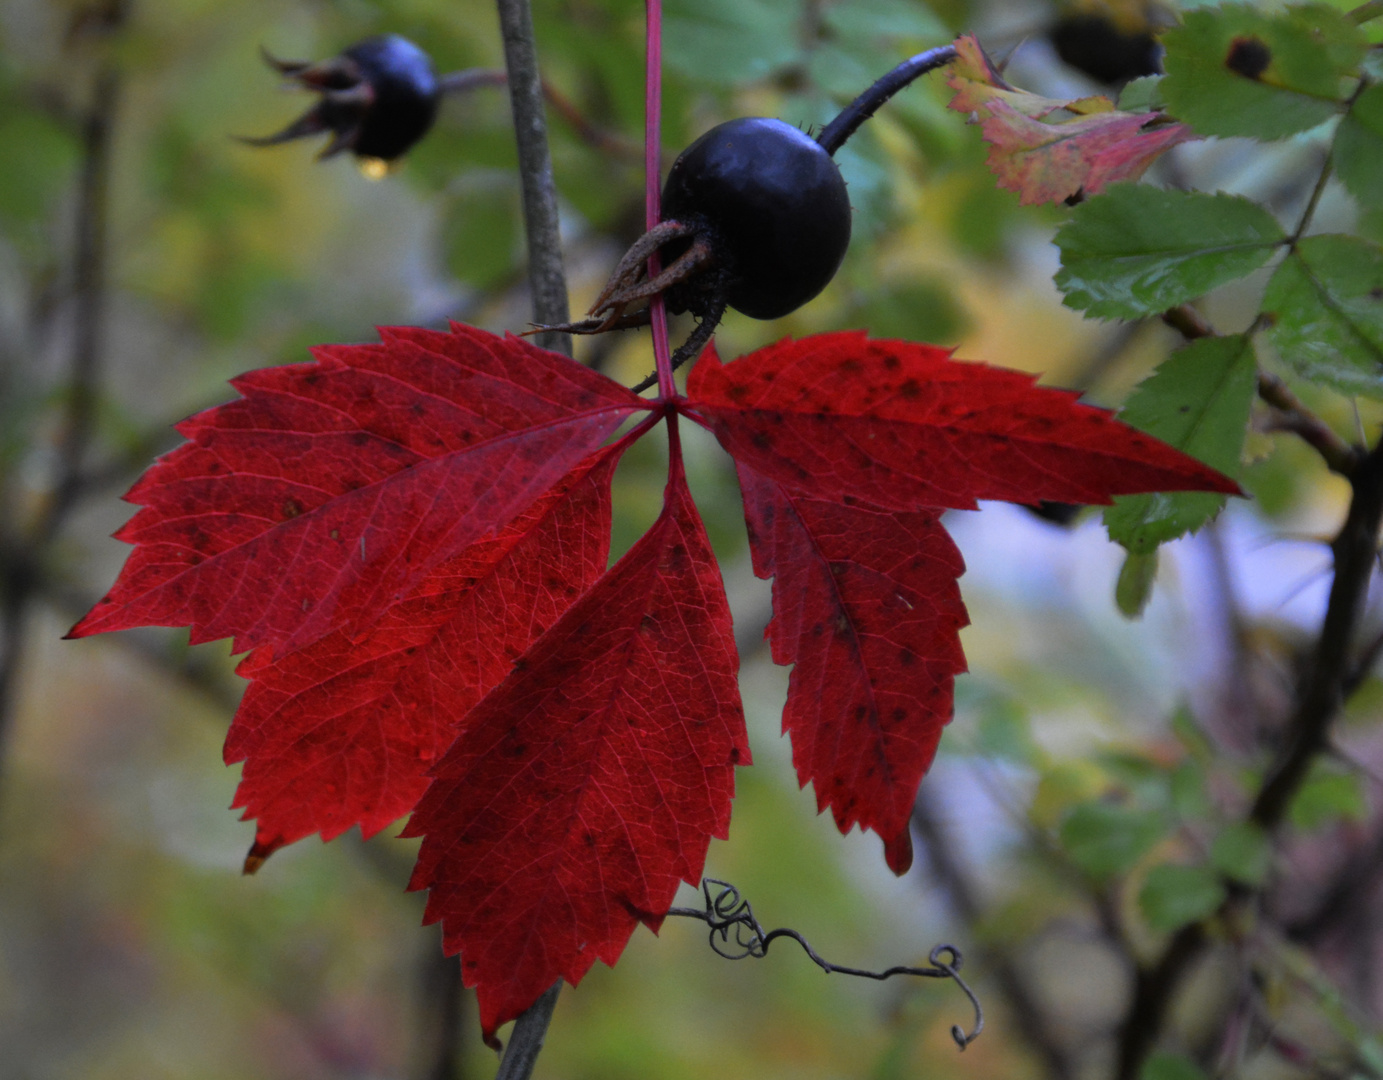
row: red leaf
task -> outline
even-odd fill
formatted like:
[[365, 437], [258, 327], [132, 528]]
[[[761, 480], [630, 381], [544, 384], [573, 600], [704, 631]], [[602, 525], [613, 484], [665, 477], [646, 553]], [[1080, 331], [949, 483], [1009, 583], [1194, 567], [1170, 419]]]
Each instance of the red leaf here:
[[783, 723], [791, 738], [799, 782], [815, 784], [819, 811], [829, 806], [842, 833], [857, 823], [882, 835], [889, 867], [901, 875], [911, 865], [912, 853], [908, 824], [919, 783], [932, 760], [944, 725], [952, 718], [953, 676], [966, 669], [957, 631], [969, 623], [956, 580], [965, 568], [959, 552], [934, 513], [889, 512], [862, 506], [849, 507], [792, 493], [740, 464], [739, 470], [755, 570], [760, 577], [773, 577], [774, 617], [767, 631], [776, 663], [793, 665]]
[[860, 502], [894, 510], [973, 509], [980, 498], [1033, 504], [1043, 500], [1106, 505], [1113, 495], [1166, 490], [1239, 491], [1237, 485], [1213, 469], [1114, 419], [1108, 411], [1078, 403], [1076, 393], [1035, 386], [1035, 376], [985, 365], [952, 361], [945, 349], [899, 341], [869, 340], [863, 332], [843, 332], [780, 342], [725, 366], [709, 348], [693, 371], [688, 384], [689, 410], [704, 420], [730, 454], [764, 476], [803, 494], [848, 505]]
[[242, 662], [238, 673], [251, 681], [226, 740], [225, 761], [246, 763], [233, 806], [258, 819], [256, 841], [246, 865], [251, 872], [276, 849], [318, 831], [328, 841], [358, 823], [366, 837], [411, 812], [427, 784], [427, 772], [458, 735], [467, 712], [508, 673], [514, 661], [607, 568], [610, 525], [610, 482], [621, 446], [598, 451], [492, 540], [482, 541], [436, 568], [409, 598], [391, 606], [363, 638], [342, 630], [276, 660], [268, 650], [257, 650]]
[[639, 921], [657, 930], [681, 881], [698, 882], [710, 837], [727, 835], [734, 766], [750, 762], [736, 680], [738, 663], [720, 572], [676, 462], [661, 516], [649, 532], [524, 655], [513, 671], [471, 714], [464, 733], [438, 767], [404, 835], [425, 836], [411, 887], [430, 889], [426, 921], [442, 920], [446, 949], [461, 952], [464, 981], [478, 988], [482, 1025], [487, 1036], [529, 1006], [558, 976], [576, 984], [597, 958], [613, 965]]
[[380, 345], [322, 347], [311, 364], [261, 370], [234, 380], [244, 399], [203, 412], [178, 427], [192, 441], [161, 459], [133, 488], [126, 499], [143, 507], [116, 536], [136, 546], [113, 589], [70, 633], [74, 637], [139, 625], [191, 625], [193, 643], [233, 635], [235, 652], [263, 645], [295, 649], [337, 629], [375, 620], [438, 564], [502, 529], [608, 437], [629, 415], [649, 404], [598, 374], [516, 338], [503, 339], [457, 324], [450, 335], [416, 329], [384, 329]]

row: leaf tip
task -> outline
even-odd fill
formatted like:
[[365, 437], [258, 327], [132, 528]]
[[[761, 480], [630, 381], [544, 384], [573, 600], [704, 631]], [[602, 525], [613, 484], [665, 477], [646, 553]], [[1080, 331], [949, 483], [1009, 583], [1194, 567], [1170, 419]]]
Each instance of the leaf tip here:
[[253, 876], [264, 864], [271, 855], [285, 844], [280, 837], [266, 842], [258, 837], [247, 854], [242, 865], [242, 874], [246, 876]]
[[914, 855], [913, 847], [909, 828], [906, 826], [891, 839], [884, 842], [885, 858], [887, 864], [894, 874], [900, 877], [907, 873], [912, 866]]

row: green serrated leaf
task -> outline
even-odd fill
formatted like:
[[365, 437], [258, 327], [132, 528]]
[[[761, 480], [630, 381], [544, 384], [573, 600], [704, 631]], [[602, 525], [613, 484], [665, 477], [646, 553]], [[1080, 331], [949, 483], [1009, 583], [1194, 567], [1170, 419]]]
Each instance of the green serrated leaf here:
[[1240, 196], [1166, 191], [1139, 184], [1120, 184], [1078, 206], [1054, 240], [1061, 251], [1062, 267], [1055, 279], [1067, 306], [1104, 318], [1137, 318], [1162, 312], [1262, 267], [1285, 236], [1274, 218], [1265, 209]]
[[1167, 826], [1160, 816], [1131, 808], [1100, 803], [1087, 803], [1075, 807], [1063, 820], [1060, 830], [1060, 840], [1077, 866], [1095, 878], [1104, 878], [1127, 872], [1165, 835]]
[[1267, 335], [1284, 362], [1304, 378], [1328, 384], [1346, 394], [1383, 398], [1383, 247], [1355, 237], [1331, 234], [1304, 239], [1272, 276], [1264, 296], [1263, 311], [1273, 322]]
[[[1175, 353], [1135, 390], [1119, 418], [1231, 476], [1237, 475], [1256, 384], [1257, 363], [1251, 340], [1243, 335], [1199, 339]], [[1197, 530], [1223, 507], [1225, 496], [1211, 493], [1175, 492], [1118, 497], [1103, 515], [1110, 537], [1134, 554], [1144, 555], [1156, 549], [1159, 544]]]
[[1383, 86], [1374, 85], [1361, 94], [1341, 123], [1336, 135], [1332, 159], [1337, 174], [1348, 190], [1362, 206], [1373, 208], [1383, 207]]
[[1316, 126], [1342, 111], [1348, 77], [1356, 75], [1367, 45], [1364, 35], [1341, 13], [1323, 4], [1298, 5], [1271, 14], [1242, 3], [1185, 12], [1183, 25], [1163, 35], [1166, 76], [1161, 87], [1169, 112], [1205, 136], [1245, 136], [1272, 141]]
[[1193, 867], [1173, 865], [1158, 865], [1149, 872], [1138, 897], [1141, 912], [1151, 928], [1160, 931], [1171, 931], [1210, 916], [1225, 899], [1226, 890], [1218, 874], [1209, 867]]
[[1212, 865], [1224, 876], [1246, 885], [1260, 886], [1266, 878], [1272, 862], [1272, 849], [1269, 839], [1262, 829], [1248, 822], [1239, 822], [1227, 827], [1213, 840], [1210, 855]]
[[1149, 1056], [1139, 1073], [1139, 1080], [1208, 1080], [1207, 1076], [1194, 1062], [1180, 1055], [1160, 1051]]
[[1115, 594], [1116, 605], [1121, 614], [1130, 619], [1140, 618], [1151, 596], [1157, 572], [1158, 562], [1156, 547], [1148, 553], [1127, 551], [1116, 585]]

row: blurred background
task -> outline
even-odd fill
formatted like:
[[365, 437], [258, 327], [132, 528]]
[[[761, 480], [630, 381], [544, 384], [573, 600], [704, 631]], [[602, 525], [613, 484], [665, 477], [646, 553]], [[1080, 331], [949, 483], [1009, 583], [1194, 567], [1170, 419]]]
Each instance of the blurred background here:
[[[0, 0], [0, 1079], [488, 1077], [496, 1065], [417, 896], [405, 893], [413, 846], [386, 834], [287, 848], [252, 879], [239, 875], [254, 829], [228, 809], [239, 771], [222, 766], [220, 745], [242, 688], [225, 642], [188, 649], [185, 631], [154, 630], [65, 643], [63, 633], [110, 585], [128, 549], [107, 537], [131, 512], [118, 498], [150, 460], [178, 443], [172, 423], [233, 395], [225, 380], [247, 369], [304, 361], [312, 344], [372, 340], [374, 326], [463, 320], [499, 332], [528, 324], [519, 197], [506, 93], [486, 86], [446, 99], [435, 130], [387, 177], [369, 180], [348, 155], [316, 163], [317, 139], [254, 150], [233, 137], [270, 135], [309, 107], [259, 57], [321, 59], [375, 33], [402, 33], [429, 51], [439, 72], [502, 65], [496, 14], [489, 0]], [[1155, 592], [1141, 620], [1124, 619], [1113, 601], [1122, 558], [1092, 511], [1060, 525], [1007, 505], [947, 518], [970, 567], [961, 584], [971, 615], [956, 714], [917, 806], [917, 865], [894, 879], [873, 836], [840, 836], [795, 781], [779, 724], [787, 677], [762, 647], [769, 586], [752, 578], [733, 471], [710, 439], [692, 437], [690, 476], [732, 594], [755, 767], [741, 771], [730, 840], [713, 843], [705, 872], [738, 885], [766, 927], [794, 926], [833, 962], [872, 967], [921, 962], [938, 941], [955, 943], [987, 1011], [987, 1033], [962, 1056], [947, 1033], [972, 1017], [950, 984], [827, 978], [786, 942], [764, 959], [731, 963], [710, 952], [701, 923], [670, 919], [658, 938], [639, 929], [621, 963], [563, 991], [537, 1076], [568, 1078], [1105, 1077], [1135, 970], [1185, 918], [1184, 890], [1157, 891], [1159, 866], [1199, 866], [1245, 807], [1321, 614], [1346, 486], [1290, 435], [1251, 435], [1247, 490], [1214, 527], [1164, 550]], [[839, 155], [856, 215], [847, 264], [823, 296], [776, 324], [729, 314], [716, 340], [726, 359], [784, 336], [848, 327], [956, 347], [960, 357], [1029, 370], [1111, 406], [1180, 342], [1165, 326], [1090, 323], [1063, 307], [1051, 283], [1061, 208], [1022, 208], [984, 169], [985, 147], [935, 75], [894, 99]], [[1158, 1080], [1201, 1075], [1383, 1075], [1379, 805], [1381, 685], [1371, 679], [1355, 698], [1338, 743], [1293, 805], [1291, 834], [1271, 854], [1261, 925], [1233, 948], [1217, 946], [1179, 1003]], [[1176, 16], [1141, 4], [879, 0], [667, 0], [665, 146], [673, 153], [720, 119], [755, 113], [817, 125], [901, 58], [974, 29], [1018, 85], [1059, 97], [1109, 91], [1149, 56], [1148, 34]], [[544, 73], [584, 120], [549, 114], [574, 310], [583, 311], [642, 224], [643, 5], [636, 0], [534, 0]], [[1326, 140], [1318, 131], [1268, 147], [1234, 139], [1179, 147], [1158, 165], [1157, 182], [1247, 193], [1291, 220], [1318, 176]], [[665, 474], [656, 439], [627, 454], [616, 485], [616, 556], [655, 518]], [[577, 358], [630, 385], [653, 368], [647, 333], [579, 340]], [[1205, 312], [1217, 326], [1240, 330], [1255, 314], [1261, 274], [1213, 296]], [[1380, 417], [1304, 387], [1301, 395], [1348, 439]], [[1332, 184], [1318, 224], [1383, 237]]]

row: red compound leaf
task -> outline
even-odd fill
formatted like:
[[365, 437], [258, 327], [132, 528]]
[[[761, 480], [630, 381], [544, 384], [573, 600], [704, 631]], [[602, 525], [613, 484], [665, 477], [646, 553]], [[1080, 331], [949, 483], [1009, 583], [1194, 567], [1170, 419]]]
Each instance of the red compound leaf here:
[[487, 1036], [532, 1003], [558, 976], [576, 984], [597, 959], [613, 965], [639, 921], [657, 930], [681, 881], [698, 882], [710, 837], [727, 835], [734, 766], [750, 762], [737, 685], [737, 655], [719, 570], [676, 459], [662, 514], [651, 530], [524, 655], [508, 678], [472, 711], [462, 736], [440, 762], [405, 834], [424, 837], [411, 887], [430, 889], [426, 921], [441, 921], [447, 951], [461, 951], [464, 981], [478, 988], [482, 1026]]

